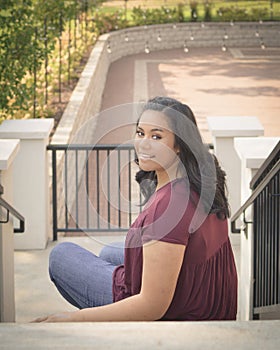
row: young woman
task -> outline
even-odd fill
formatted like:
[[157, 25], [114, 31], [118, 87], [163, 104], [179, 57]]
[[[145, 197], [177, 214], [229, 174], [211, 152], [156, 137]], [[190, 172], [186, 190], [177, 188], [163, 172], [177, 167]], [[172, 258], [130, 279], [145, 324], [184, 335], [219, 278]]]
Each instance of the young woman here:
[[135, 146], [139, 168], [136, 178], [145, 197], [145, 203], [142, 211], [131, 227], [127, 235], [124, 248], [117, 245], [103, 248], [99, 257], [80, 247], [71, 243], [61, 243], [54, 248], [50, 256], [50, 275], [57, 288], [65, 298], [80, 310], [38, 318], [36, 322], [126, 321], [183, 320], [236, 320], [237, 302], [237, 274], [231, 246], [228, 235], [227, 219], [229, 211], [225, 190], [225, 175], [215, 158], [203, 144], [192, 112], [189, 107], [176, 100], [165, 97], [157, 97], [148, 101], [144, 107], [136, 127]]

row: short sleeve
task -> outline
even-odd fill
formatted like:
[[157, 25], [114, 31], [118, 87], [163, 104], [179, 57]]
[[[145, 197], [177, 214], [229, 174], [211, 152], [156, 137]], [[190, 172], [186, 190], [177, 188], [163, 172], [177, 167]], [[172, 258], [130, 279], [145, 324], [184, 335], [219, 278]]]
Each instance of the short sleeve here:
[[177, 183], [164, 188], [156, 195], [148, 208], [147, 208], [145, 217], [142, 228], [142, 240], [143, 244], [152, 240], [156, 240], [179, 244], [187, 245], [189, 237], [189, 228], [192, 216], [192, 212], [189, 199], [189, 193], [184, 185]]

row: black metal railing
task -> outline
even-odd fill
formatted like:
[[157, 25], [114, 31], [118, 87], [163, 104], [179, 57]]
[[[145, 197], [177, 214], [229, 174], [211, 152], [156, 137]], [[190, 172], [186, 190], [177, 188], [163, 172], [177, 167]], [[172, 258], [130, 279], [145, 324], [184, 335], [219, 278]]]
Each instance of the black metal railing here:
[[[19, 220], [19, 226], [18, 228], [14, 228], [14, 233], [23, 233], [25, 229], [25, 220], [23, 216], [6, 201], [2, 198], [1, 197], [1, 196], [4, 192], [4, 190], [2, 185], [0, 185], [0, 207], [4, 209], [6, 211], [6, 215], [3, 215], [2, 211], [1, 209], [1, 213], [0, 224], [4, 224], [9, 222], [10, 218], [10, 214]], [[5, 216], [3, 219], [2, 216]]]
[[[253, 292], [253, 312], [254, 318], [258, 318], [260, 314], [275, 312], [280, 312], [280, 210], [280, 141], [276, 146], [250, 183], [250, 187], [253, 193], [231, 219], [231, 231], [234, 233], [240, 233], [240, 229], [236, 227], [236, 222], [243, 214], [244, 229], [245, 233], [247, 232], [248, 224], [253, 224], [253, 279], [254, 283]], [[252, 205], [253, 209], [253, 219], [251, 223], [246, 220], [246, 210]]]
[[[132, 222], [134, 215], [138, 214], [141, 209], [139, 205], [141, 198], [137, 185], [133, 188], [134, 171], [133, 170], [135, 155], [133, 145], [100, 145], [66, 144], [62, 145], [50, 145], [46, 148], [52, 153], [52, 164], [53, 236], [55, 241], [59, 232], [63, 232], [68, 235], [80, 233], [91, 234], [95, 232], [120, 232], [127, 231]], [[137, 198], [138, 205], [133, 205], [133, 199]]]
[[[46, 147], [52, 154], [52, 167], [53, 229], [53, 239], [56, 240], [59, 232], [71, 235], [82, 233], [123, 232], [127, 231], [131, 225], [133, 220], [141, 210], [140, 204], [142, 199], [139, 187], [134, 178], [138, 168], [134, 162], [135, 156], [134, 146], [130, 144], [113, 145], [99, 144], [95, 145], [77, 144], [51, 144]], [[213, 144], [207, 144], [208, 149], [213, 150]]]

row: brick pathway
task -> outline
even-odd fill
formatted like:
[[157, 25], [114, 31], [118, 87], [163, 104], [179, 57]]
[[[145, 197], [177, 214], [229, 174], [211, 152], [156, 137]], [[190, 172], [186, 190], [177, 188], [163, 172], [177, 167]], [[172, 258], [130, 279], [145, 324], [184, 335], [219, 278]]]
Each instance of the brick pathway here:
[[[185, 102], [192, 108], [196, 116], [200, 130], [206, 142], [211, 141], [206, 120], [207, 116], [257, 116], [265, 128], [265, 136], [280, 136], [280, 48], [268, 48], [264, 50], [260, 48], [234, 49], [224, 52], [219, 48], [193, 48], [188, 54], [181, 49], [160, 51], [129, 56], [121, 59], [111, 64], [104, 93], [102, 110], [126, 103], [137, 102], [158, 95], [165, 95], [176, 98]], [[119, 141], [117, 134], [101, 141], [108, 142]]]

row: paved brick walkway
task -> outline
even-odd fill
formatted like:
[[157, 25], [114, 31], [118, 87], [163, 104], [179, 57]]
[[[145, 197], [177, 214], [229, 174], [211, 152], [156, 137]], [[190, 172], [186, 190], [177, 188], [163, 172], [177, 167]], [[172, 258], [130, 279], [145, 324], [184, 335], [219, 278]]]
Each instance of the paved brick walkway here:
[[[264, 50], [260, 48], [234, 49], [222, 52], [221, 48], [193, 48], [186, 54], [182, 49], [172, 50], [166, 50], [129, 56], [121, 59], [113, 63], [110, 68], [104, 93], [102, 109], [106, 109], [121, 104], [135, 102], [158, 95], [167, 95], [183, 101], [192, 108], [196, 116], [199, 127], [206, 142], [211, 141], [206, 120], [207, 116], [257, 116], [265, 128], [265, 136], [280, 136], [280, 48], [268, 48]], [[114, 141], [110, 137], [109, 141]]]

